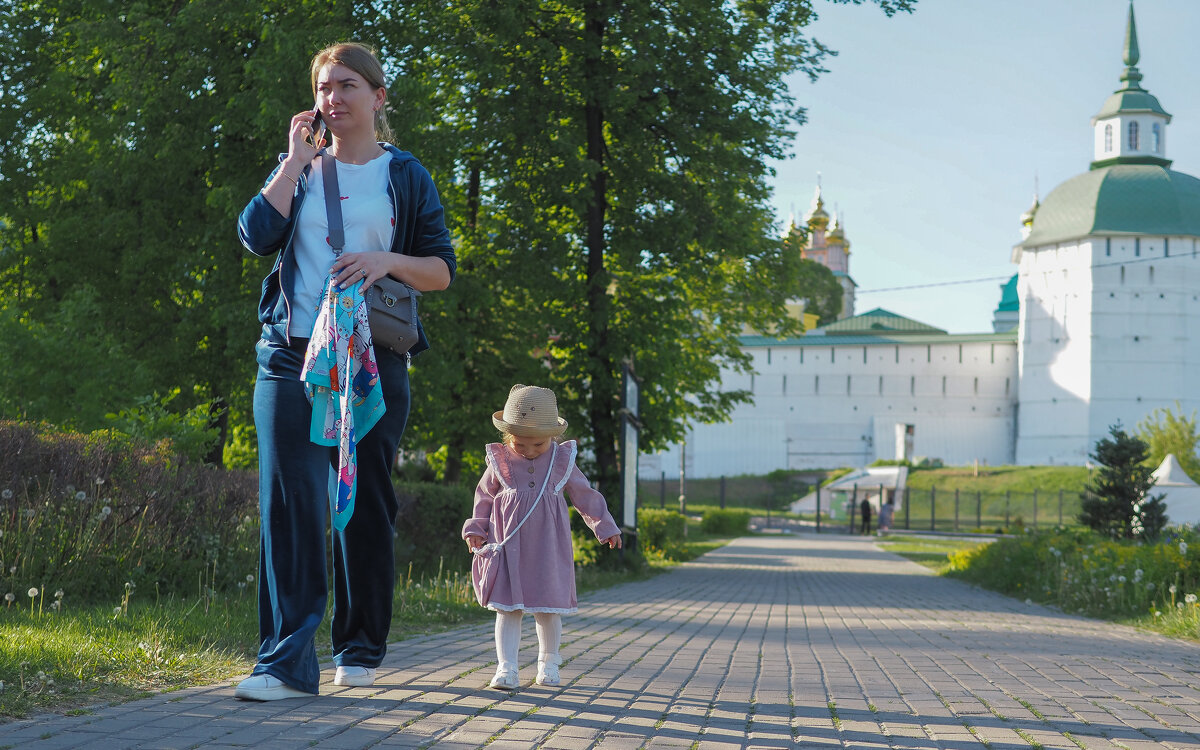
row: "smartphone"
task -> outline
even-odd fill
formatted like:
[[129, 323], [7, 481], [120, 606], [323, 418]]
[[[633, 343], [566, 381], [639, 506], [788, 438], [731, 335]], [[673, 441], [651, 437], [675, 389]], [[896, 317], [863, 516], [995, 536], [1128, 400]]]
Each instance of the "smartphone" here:
[[326, 132], [326, 127], [321, 113], [318, 107], [314, 106], [314, 119], [311, 126], [312, 132], [312, 145], [317, 148], [320, 148]]

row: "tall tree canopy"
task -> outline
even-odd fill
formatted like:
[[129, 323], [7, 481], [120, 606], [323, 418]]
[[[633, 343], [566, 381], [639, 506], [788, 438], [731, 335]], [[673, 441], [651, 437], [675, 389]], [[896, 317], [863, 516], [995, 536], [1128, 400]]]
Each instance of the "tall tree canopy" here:
[[[642, 381], [642, 446], [651, 449], [681, 437], [688, 421], [718, 420], [750, 394], [716, 389], [721, 366], [750, 367], [736, 340], [743, 326], [794, 333], [783, 304], [800, 282], [800, 260], [780, 244], [769, 202], [769, 160], [783, 158], [804, 115], [785, 85], [795, 72], [817, 77], [827, 50], [803, 33], [815, 16], [813, 0], [616, 0], [411, 2], [391, 13], [384, 5], [338, 1], [321, 4], [203, 0], [139, 3], [28, 0], [0, 21], [9, 44], [0, 54], [0, 126], [23, 137], [0, 155], [0, 346], [33, 348], [24, 370], [0, 375], [0, 409], [94, 427], [100, 413], [154, 391], [183, 390], [186, 403], [232, 404], [234, 428], [242, 426], [253, 373], [254, 301], [266, 263], [245, 256], [233, 237], [233, 221], [283, 144], [287, 117], [308, 103], [305, 63], [320, 45], [348, 37], [375, 43], [394, 79], [389, 104], [401, 147], [411, 150], [431, 169], [443, 193], [460, 254], [460, 276], [448, 292], [426, 296], [423, 314], [435, 346], [417, 361], [410, 446], [446, 447], [448, 475], [490, 434], [489, 417], [515, 381], [554, 385], [572, 432], [590, 448], [601, 487], [616, 499], [620, 366], [630, 360]], [[916, 0], [835, 0], [876, 5], [888, 14], [911, 9]], [[53, 355], [52, 344], [71, 341], [71, 361]]]

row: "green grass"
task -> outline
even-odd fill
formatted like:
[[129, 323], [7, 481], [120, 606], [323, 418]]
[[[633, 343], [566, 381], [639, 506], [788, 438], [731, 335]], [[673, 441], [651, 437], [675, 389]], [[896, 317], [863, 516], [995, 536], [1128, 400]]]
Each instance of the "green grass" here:
[[[140, 695], [217, 681], [249, 673], [257, 648], [257, 609], [252, 587], [241, 594], [225, 599], [211, 594], [191, 600], [171, 598], [140, 600], [135, 591], [126, 607], [97, 605], [52, 612], [13, 606], [0, 612], [0, 712], [0, 716], [23, 716], [35, 710], [58, 709], [128, 699]], [[390, 640], [486, 619], [489, 613], [475, 603], [468, 578], [456, 573], [429, 578], [402, 577], [397, 586]], [[331, 649], [328, 612], [315, 638], [320, 656], [327, 657]]]
[[886, 550], [918, 563], [940, 574], [949, 570], [949, 556], [956, 552], [973, 549], [987, 543], [983, 541], [976, 541], [939, 537], [890, 535], [881, 539], [879, 543]]
[[[44, 710], [87, 712], [86, 706], [123, 701], [144, 696], [243, 676], [252, 668], [257, 647], [257, 607], [252, 585], [227, 599], [208, 591], [192, 599], [143, 597], [135, 589], [124, 610], [116, 600], [113, 605], [65, 606], [61, 611], [0, 604], [0, 717], [21, 717]], [[463, 624], [488, 621], [493, 615], [475, 602], [468, 574], [438, 572], [437, 576], [415, 577], [410, 573], [398, 580], [390, 640], [437, 631]], [[694, 523], [688, 540], [676, 550], [674, 559], [653, 558], [640, 568], [609, 570], [592, 565], [577, 571], [577, 587], [581, 594], [622, 583], [648, 578], [729, 542], [702, 534]], [[330, 653], [329, 612], [315, 636], [319, 655], [326, 659]]]

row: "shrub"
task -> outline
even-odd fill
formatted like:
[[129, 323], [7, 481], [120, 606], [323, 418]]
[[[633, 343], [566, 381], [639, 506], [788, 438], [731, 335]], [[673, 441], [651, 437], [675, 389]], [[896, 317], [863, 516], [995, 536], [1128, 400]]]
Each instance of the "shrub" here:
[[639, 543], [643, 550], [669, 551], [683, 542], [686, 532], [686, 517], [676, 511], [648, 508], [642, 508], [637, 511]]
[[0, 577], [9, 592], [36, 587], [65, 590], [79, 601], [119, 599], [127, 581], [143, 591], [185, 594], [231, 588], [257, 572], [258, 539], [257, 478], [254, 472], [232, 472], [192, 463], [170, 452], [169, 443], [148, 444], [123, 435], [100, 432], [87, 435], [59, 430], [46, 425], [0, 421], [0, 552]]
[[734, 536], [743, 535], [748, 532], [751, 515], [749, 511], [738, 509], [712, 509], [704, 512], [701, 523], [701, 528], [704, 533], [722, 536]]
[[411, 564], [419, 573], [433, 573], [439, 569], [464, 571], [470, 567], [471, 556], [461, 536], [463, 524], [472, 515], [473, 491], [464, 485], [446, 485], [424, 482], [397, 482], [396, 487], [399, 509], [396, 527], [396, 561], [401, 570]]
[[1191, 618], [1199, 614], [1196, 594], [1200, 592], [1200, 541], [1194, 531], [1175, 531], [1165, 534], [1161, 542], [1153, 543], [1113, 539], [1089, 530], [1059, 529], [1010, 536], [974, 549], [950, 554], [949, 571], [952, 575], [1016, 597], [1055, 604], [1068, 612], [1097, 616], [1118, 615], [1127, 616], [1184, 609]]

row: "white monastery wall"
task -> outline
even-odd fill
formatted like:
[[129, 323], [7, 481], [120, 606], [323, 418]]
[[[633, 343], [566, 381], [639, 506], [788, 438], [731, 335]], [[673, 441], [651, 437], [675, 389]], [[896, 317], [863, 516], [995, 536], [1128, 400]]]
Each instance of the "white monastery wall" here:
[[[816, 343], [751, 348], [755, 375], [722, 374], [725, 390], [751, 389], [755, 402], [735, 408], [731, 423], [693, 426], [686, 443], [686, 472], [694, 478], [766, 473], [778, 469], [828, 468], [865, 465], [879, 458], [895, 458], [895, 425], [915, 425], [913, 456], [936, 457], [948, 463], [1012, 463], [1016, 389], [1016, 344], [1012, 341], [956, 341], [954, 336], [940, 336], [946, 343], [919, 343], [821, 344]], [[641, 456], [639, 474], [644, 478], [679, 478], [679, 446], [672, 446], [666, 452]]]

